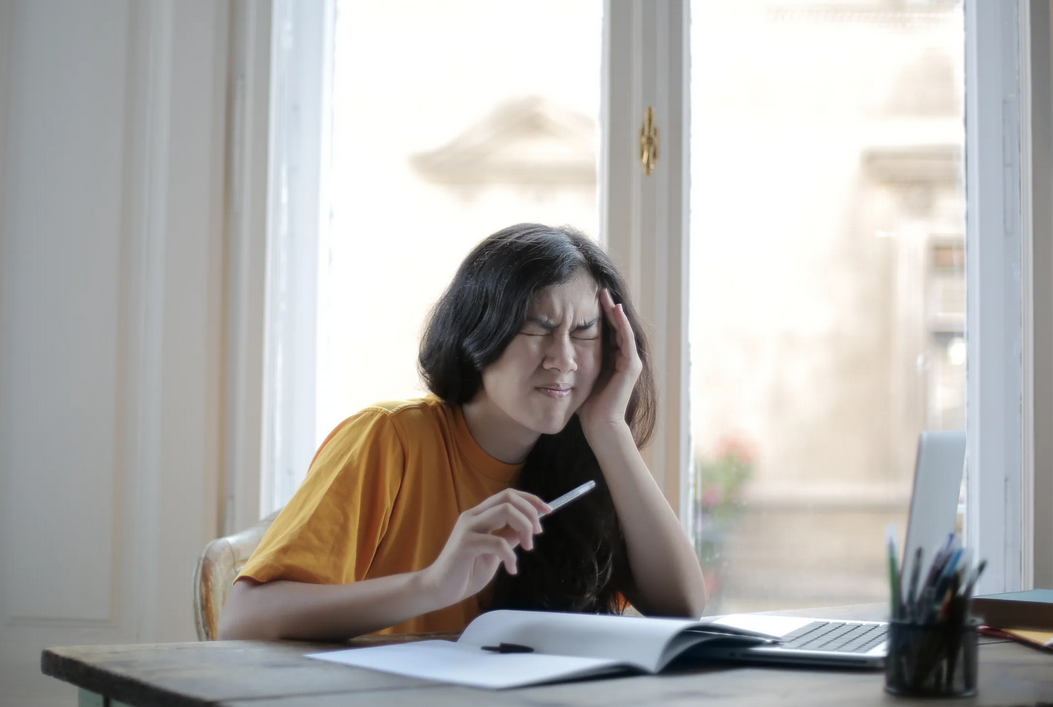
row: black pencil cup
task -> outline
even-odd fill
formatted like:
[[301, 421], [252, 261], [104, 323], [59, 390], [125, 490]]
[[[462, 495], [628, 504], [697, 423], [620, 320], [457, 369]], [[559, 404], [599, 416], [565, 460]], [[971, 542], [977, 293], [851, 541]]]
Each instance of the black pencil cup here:
[[932, 623], [915, 623], [902, 620], [890, 620], [888, 628], [888, 652], [885, 665], [885, 690], [891, 694], [916, 697], [968, 697], [976, 694], [977, 674], [977, 627], [981, 621], [975, 618], [969, 618], [962, 622], [947, 621]]

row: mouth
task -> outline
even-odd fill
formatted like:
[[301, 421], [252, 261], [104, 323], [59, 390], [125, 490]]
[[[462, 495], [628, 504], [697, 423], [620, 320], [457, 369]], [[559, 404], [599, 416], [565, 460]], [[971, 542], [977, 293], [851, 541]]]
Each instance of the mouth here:
[[536, 388], [537, 391], [546, 396], [556, 399], [564, 399], [570, 396], [573, 388], [569, 386], [555, 385], [550, 385], [548, 386], [540, 386]]

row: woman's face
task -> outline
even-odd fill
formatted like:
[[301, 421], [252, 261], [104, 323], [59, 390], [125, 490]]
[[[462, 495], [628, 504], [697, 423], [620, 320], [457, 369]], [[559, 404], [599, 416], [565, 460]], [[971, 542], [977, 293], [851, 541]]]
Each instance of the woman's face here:
[[602, 311], [598, 297], [598, 285], [583, 268], [568, 282], [545, 289], [528, 310], [527, 317], [520, 330], [498, 359], [482, 371], [483, 388], [474, 401], [483, 403], [494, 422], [521, 427], [523, 433], [552, 434], [559, 433], [590, 394], [600, 372], [602, 361]]

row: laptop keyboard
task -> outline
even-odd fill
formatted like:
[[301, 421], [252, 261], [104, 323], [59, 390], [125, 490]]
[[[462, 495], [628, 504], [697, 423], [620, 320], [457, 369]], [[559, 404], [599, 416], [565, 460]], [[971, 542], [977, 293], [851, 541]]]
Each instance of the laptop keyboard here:
[[815, 621], [782, 637], [782, 648], [842, 652], [865, 653], [885, 641], [887, 625], [879, 623], [855, 623], [836, 621]]

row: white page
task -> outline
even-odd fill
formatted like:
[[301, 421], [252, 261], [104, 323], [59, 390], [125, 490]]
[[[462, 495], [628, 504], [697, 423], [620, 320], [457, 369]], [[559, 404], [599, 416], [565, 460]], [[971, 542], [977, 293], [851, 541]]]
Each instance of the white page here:
[[[721, 629], [706, 625], [708, 621], [566, 613], [500, 610], [481, 614], [472, 621], [456, 643], [436, 640], [310, 654], [306, 657], [423, 679], [486, 688], [504, 688], [578, 678], [616, 670], [657, 673], [687, 647], [711, 641], [730, 640], [750, 642], [761, 639], [700, 632]], [[499, 646], [502, 642], [531, 648], [533, 652], [501, 653], [485, 650], [483, 646]]]
[[309, 654], [305, 657], [422, 679], [489, 689], [510, 688], [592, 675], [626, 667], [613, 660], [527, 653], [498, 654], [467, 644], [438, 640], [425, 641]]
[[479, 615], [464, 631], [458, 642], [475, 646], [496, 645], [503, 642], [528, 646], [538, 653], [610, 659], [638, 667], [647, 672], [658, 672], [686, 645], [703, 641], [704, 637], [696, 633], [685, 633], [687, 629], [700, 627], [700, 623], [692, 620], [632, 617], [609, 615], [498, 610]]
[[775, 615], [753, 614], [728, 614], [713, 618], [710, 624], [714, 630], [741, 630], [751, 632], [755, 634], [778, 638], [797, 630], [817, 620], [816, 618], [806, 618]]

